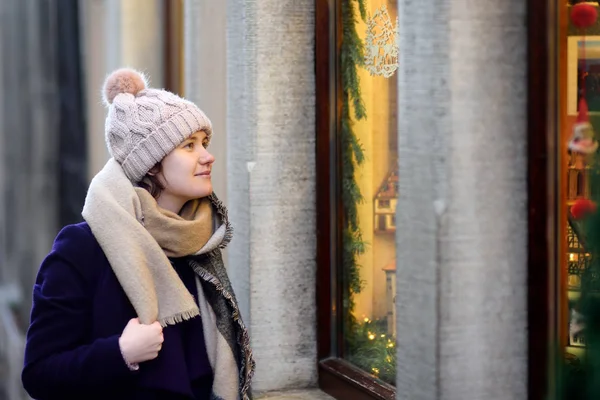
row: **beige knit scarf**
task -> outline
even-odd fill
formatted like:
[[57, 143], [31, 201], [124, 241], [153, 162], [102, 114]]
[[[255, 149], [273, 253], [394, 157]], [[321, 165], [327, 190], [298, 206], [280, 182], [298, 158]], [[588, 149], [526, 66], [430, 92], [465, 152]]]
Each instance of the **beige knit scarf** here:
[[148, 324], [158, 321], [164, 326], [182, 321], [199, 315], [199, 307], [171, 265], [168, 256], [179, 257], [194, 254], [201, 250], [210, 238], [212, 233], [212, 215], [210, 202], [206, 199], [188, 203], [179, 215], [159, 208], [154, 198], [144, 189], [134, 187], [125, 175], [121, 167], [114, 159], [110, 159], [103, 169], [93, 179], [89, 188], [82, 214], [100, 245], [121, 285], [137, 313], [141, 323]]
[[[221, 257], [219, 249], [231, 240], [231, 227], [227, 219], [225, 207], [214, 197], [187, 203], [178, 215], [160, 208], [154, 198], [144, 189], [134, 187], [125, 175], [121, 167], [114, 159], [110, 160], [91, 182], [82, 214], [104, 252], [123, 289], [136, 311], [141, 322], [147, 325], [157, 320], [164, 326], [197, 316], [202, 311], [204, 337], [208, 355], [214, 374], [212, 399], [231, 400], [251, 400], [250, 386], [255, 367], [247, 329], [241, 319], [238, 306]], [[191, 260], [191, 266], [195, 269], [198, 294], [198, 305], [184, 285], [167, 257], [184, 257], [190, 255], [207, 258], [202, 264]], [[213, 227], [213, 206], [221, 225]]]
[[185, 204], [179, 214], [160, 208], [152, 195], [146, 190], [142, 188], [134, 188], [141, 203], [143, 218], [143, 224], [168, 257], [182, 257], [195, 254], [205, 245], [213, 233], [212, 214], [212, 206], [208, 198], [191, 201]]

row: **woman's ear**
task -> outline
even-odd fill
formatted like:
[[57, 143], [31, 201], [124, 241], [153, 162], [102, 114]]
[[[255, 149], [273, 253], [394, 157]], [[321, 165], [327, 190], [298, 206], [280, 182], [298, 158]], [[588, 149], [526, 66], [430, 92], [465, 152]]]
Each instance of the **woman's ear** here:
[[147, 175], [152, 176], [156, 176], [159, 172], [160, 174], [161, 169], [161, 165], [162, 164], [158, 163], [150, 169], [147, 173]]

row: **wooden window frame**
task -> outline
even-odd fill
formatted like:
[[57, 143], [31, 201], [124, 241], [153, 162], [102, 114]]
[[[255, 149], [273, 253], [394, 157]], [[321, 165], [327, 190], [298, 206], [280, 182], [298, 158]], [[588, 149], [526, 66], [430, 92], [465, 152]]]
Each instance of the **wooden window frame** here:
[[534, 400], [546, 399], [556, 389], [552, 386], [556, 380], [555, 349], [552, 345], [557, 339], [560, 288], [558, 265], [558, 227], [560, 215], [557, 202], [559, 197], [559, 175], [558, 149], [562, 148], [557, 142], [558, 122], [556, 117], [558, 113], [557, 56], [558, 43], [557, 38], [557, 0], [527, 0], [528, 47], [528, 71], [527, 75], [528, 101], [527, 109], [528, 161], [528, 281], [528, 398]]

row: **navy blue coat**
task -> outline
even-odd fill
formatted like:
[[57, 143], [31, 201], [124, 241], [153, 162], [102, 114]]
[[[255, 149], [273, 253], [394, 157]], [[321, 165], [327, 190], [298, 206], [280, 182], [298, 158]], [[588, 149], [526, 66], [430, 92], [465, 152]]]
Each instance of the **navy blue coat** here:
[[[209, 399], [213, 376], [206, 351], [200, 317], [165, 328], [163, 347], [156, 359], [140, 364], [140, 371], [131, 371], [126, 367], [119, 348], [118, 339], [129, 320], [136, 317], [136, 313], [120, 285], [106, 257], [87, 224], [82, 223], [65, 227], [58, 235], [51, 251], [40, 267], [33, 291], [33, 304], [25, 351], [25, 361], [22, 377], [24, 387], [33, 398], [41, 400], [91, 399], [170, 399]], [[185, 260], [176, 260], [174, 267], [191, 294], [197, 297], [194, 273]]]

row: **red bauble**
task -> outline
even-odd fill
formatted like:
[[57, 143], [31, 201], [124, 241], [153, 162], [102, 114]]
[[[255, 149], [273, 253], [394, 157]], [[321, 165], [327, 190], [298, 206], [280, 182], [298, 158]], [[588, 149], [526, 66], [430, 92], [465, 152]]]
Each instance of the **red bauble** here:
[[596, 204], [592, 201], [587, 199], [578, 199], [572, 206], [570, 211], [573, 217], [578, 220], [583, 218], [590, 214], [595, 213], [597, 208]]
[[590, 4], [580, 3], [573, 6], [571, 10], [571, 20], [574, 25], [579, 28], [586, 28], [594, 25], [597, 19], [597, 11], [595, 7]]

